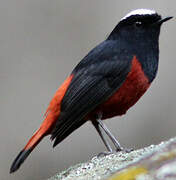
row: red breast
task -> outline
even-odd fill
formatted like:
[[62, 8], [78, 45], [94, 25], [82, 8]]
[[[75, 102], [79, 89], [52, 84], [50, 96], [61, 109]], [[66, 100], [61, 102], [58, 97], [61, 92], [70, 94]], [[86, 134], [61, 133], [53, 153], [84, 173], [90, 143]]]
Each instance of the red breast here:
[[101, 112], [103, 116], [102, 119], [110, 118], [118, 115], [122, 115], [125, 114], [128, 109], [136, 103], [139, 99], [145, 92], [149, 87], [150, 85], [148, 78], [145, 75], [143, 71], [140, 63], [135, 56], [132, 61], [131, 70], [127, 76], [126, 80], [125, 81], [119, 89], [106, 101], [102, 104], [97, 107], [94, 111], [90, 113], [89, 117], [91, 118], [89, 119], [93, 119], [93, 117], [97, 117], [94, 115], [98, 113], [96, 112]]

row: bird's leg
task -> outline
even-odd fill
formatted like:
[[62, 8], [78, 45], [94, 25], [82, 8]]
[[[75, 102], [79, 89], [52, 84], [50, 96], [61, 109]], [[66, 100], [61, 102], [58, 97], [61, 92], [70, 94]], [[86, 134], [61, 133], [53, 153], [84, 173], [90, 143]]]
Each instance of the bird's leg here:
[[97, 122], [97, 118], [94, 122], [93, 120], [92, 123], [100, 136], [108, 151], [111, 152], [112, 152], [112, 148], [111, 147], [107, 141], [104, 136], [101, 128], [99, 123]]
[[117, 140], [114, 136], [109, 130], [106, 126], [102, 121], [101, 119], [98, 119], [97, 122], [105, 132], [111, 140], [116, 148], [116, 151], [120, 151], [124, 150], [124, 149]]
[[113, 143], [116, 148], [117, 153], [119, 151], [131, 152], [134, 149], [127, 149], [123, 148], [114, 136], [102, 121], [101, 118], [102, 118], [102, 114], [100, 112], [98, 115], [97, 113], [97, 118], [93, 121], [92, 122], [92, 123], [99, 134], [106, 147], [108, 151], [109, 152], [103, 152], [98, 155], [98, 156], [111, 154], [113, 151], [107, 140], [105, 138], [103, 134], [103, 130], [106, 133]]

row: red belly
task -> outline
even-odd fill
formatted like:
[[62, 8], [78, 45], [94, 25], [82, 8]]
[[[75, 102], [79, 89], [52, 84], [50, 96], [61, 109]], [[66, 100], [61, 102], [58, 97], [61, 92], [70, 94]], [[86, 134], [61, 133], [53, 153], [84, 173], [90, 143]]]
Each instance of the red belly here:
[[143, 95], [150, 85], [148, 78], [147, 78], [142, 70], [141, 66], [138, 60], [137, 60], [135, 56], [132, 61], [132, 65], [131, 70], [127, 76], [126, 80], [125, 81], [119, 89], [106, 101], [102, 104], [97, 107], [89, 116], [92, 121], [97, 113], [97, 112], [101, 112], [102, 114], [102, 119], [110, 118], [118, 115], [122, 115], [126, 113], [127, 110], [137, 102], [142, 95]]

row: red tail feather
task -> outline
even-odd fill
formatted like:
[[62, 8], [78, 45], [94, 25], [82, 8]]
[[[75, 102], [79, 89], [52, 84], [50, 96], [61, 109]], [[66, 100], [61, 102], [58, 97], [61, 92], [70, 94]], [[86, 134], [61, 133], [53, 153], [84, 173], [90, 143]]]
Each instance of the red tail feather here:
[[45, 119], [40, 127], [36, 132], [30, 139], [24, 148], [18, 155], [12, 164], [10, 171], [10, 173], [12, 173], [19, 169], [21, 165], [24, 161], [29, 155], [32, 151], [37, 145], [45, 136], [50, 134], [59, 116], [60, 112], [60, 105], [66, 91], [71, 81], [73, 76], [72, 75], [67, 78], [57, 91], [51, 101], [47, 110], [45, 114]]

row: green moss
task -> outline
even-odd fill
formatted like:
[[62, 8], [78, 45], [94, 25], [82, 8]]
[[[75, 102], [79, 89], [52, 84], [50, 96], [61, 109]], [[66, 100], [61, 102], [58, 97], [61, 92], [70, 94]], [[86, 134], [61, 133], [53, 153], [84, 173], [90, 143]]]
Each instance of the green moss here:
[[131, 167], [127, 169], [122, 171], [122, 172], [116, 174], [109, 178], [108, 180], [135, 180], [138, 175], [145, 174], [147, 173], [147, 169], [143, 168], [145, 167], [140, 167], [141, 166], [137, 167]]

